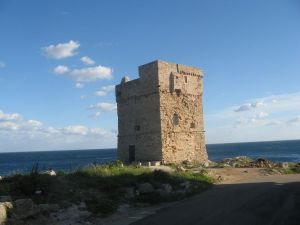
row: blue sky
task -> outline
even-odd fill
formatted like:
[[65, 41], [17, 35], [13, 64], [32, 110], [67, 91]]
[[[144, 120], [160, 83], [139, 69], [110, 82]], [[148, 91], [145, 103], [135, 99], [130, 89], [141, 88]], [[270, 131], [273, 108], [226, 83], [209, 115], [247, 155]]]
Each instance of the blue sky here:
[[69, 1], [65, 0], [33, 1], [0, 0], [0, 151], [58, 150], [63, 149], [103, 148], [116, 146], [117, 120], [113, 86], [118, 83], [125, 74], [137, 79], [137, 66], [158, 59], [200, 67], [205, 71], [204, 86], [204, 104], [206, 136], [207, 143], [216, 143], [292, 139], [300, 139], [300, 3], [296, 0], [259, 0], [245, 1], [239, 0], [173, 1], [140, 1], [136, 0], [120, 1]]

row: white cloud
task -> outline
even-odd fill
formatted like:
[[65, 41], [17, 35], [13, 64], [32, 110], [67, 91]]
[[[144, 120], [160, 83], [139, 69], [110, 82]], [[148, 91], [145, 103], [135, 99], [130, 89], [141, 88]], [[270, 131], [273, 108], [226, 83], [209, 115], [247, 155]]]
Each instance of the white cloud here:
[[66, 134], [84, 135], [87, 135], [88, 133], [88, 128], [82, 125], [71, 125], [73, 126], [68, 126], [63, 129], [63, 132]]
[[75, 69], [71, 70], [66, 66], [62, 65], [58, 65], [60, 66], [55, 67], [53, 71], [57, 74], [63, 74], [68, 76], [75, 80], [77, 83], [88, 82], [94, 82], [98, 80], [105, 79], [111, 79], [112, 77], [112, 70], [111, 68], [99, 65], [94, 67], [90, 67], [79, 69]]
[[52, 150], [75, 149], [109, 148], [116, 146], [116, 134], [108, 130], [101, 128], [96, 128], [94, 127], [90, 128], [84, 125], [70, 125], [62, 127], [54, 127], [50, 126], [48, 127], [44, 126], [42, 122], [37, 120], [26, 120], [18, 113], [6, 114], [0, 110], [1, 115], [19, 115], [18, 117], [14, 116], [2, 116], [6, 120], [0, 120], [0, 148], [3, 151], [31, 151]]
[[95, 63], [95, 61], [89, 57], [85, 56], [84, 56], [79, 59], [85, 64], [90, 65], [94, 65]]
[[76, 83], [75, 87], [79, 89], [83, 88], [84, 86], [84, 84], [80, 83]]
[[300, 125], [300, 116], [298, 116], [292, 119], [287, 121], [287, 124], [292, 125]]
[[6, 114], [0, 110], [0, 121], [13, 121], [20, 120], [22, 118], [20, 114], [14, 113], [10, 114]]
[[87, 99], [87, 96], [85, 95], [81, 95], [80, 98], [82, 100]]
[[5, 67], [6, 65], [4, 62], [0, 61], [0, 69]]
[[109, 92], [113, 92], [115, 89], [115, 85], [107, 85], [109, 86], [104, 86], [99, 89], [101, 90], [96, 91], [95, 94], [97, 96], [106, 96]]
[[269, 121], [271, 122], [267, 122], [266, 125], [267, 126], [278, 126], [282, 125], [282, 122], [280, 121]]
[[[238, 106], [231, 106], [221, 110], [211, 113], [205, 113], [204, 117], [205, 121], [206, 136], [208, 143], [216, 143], [248, 141], [253, 141], [293, 139], [300, 139], [300, 127], [296, 125], [300, 124], [300, 118], [294, 115], [300, 115], [300, 92], [286, 94], [272, 95], [259, 98], [247, 100], [246, 103]], [[275, 131], [274, 133], [274, 126], [281, 127]]]
[[52, 45], [45, 47], [42, 48], [42, 50], [47, 57], [57, 59], [61, 59], [73, 56], [77, 54], [76, 50], [78, 49], [80, 45], [79, 42], [71, 40], [69, 42], [65, 43], [60, 43], [56, 45]]
[[35, 128], [39, 128], [43, 125], [42, 122], [35, 120], [28, 120], [27, 123], [30, 127]]
[[58, 65], [60, 66], [56, 66], [53, 71], [54, 71], [54, 73], [62, 75], [60, 74], [67, 74], [65, 73], [69, 72], [69, 68], [68, 67], [63, 65]]
[[88, 108], [93, 109], [99, 109], [105, 111], [116, 111], [117, 109], [117, 105], [112, 103], [102, 102], [100, 102], [94, 105], [92, 105]]
[[247, 103], [238, 107], [238, 108], [233, 111], [237, 112], [241, 112], [248, 111], [252, 109], [259, 108], [259, 107], [266, 106], [266, 104], [262, 101], [258, 101], [251, 103]]
[[72, 78], [78, 82], [91, 82], [96, 81], [102, 79], [111, 79], [112, 77], [112, 70], [111, 68], [99, 65], [98, 66], [72, 70], [69, 74]]
[[17, 123], [9, 121], [4, 121], [6, 122], [0, 122], [0, 131], [1, 129], [6, 130], [18, 130], [20, 127]]
[[261, 119], [269, 116], [269, 114], [265, 112], [260, 112], [254, 116], [258, 119]]
[[101, 113], [102, 112], [97, 112], [93, 114], [90, 116], [90, 117], [94, 119], [98, 119], [100, 117]]

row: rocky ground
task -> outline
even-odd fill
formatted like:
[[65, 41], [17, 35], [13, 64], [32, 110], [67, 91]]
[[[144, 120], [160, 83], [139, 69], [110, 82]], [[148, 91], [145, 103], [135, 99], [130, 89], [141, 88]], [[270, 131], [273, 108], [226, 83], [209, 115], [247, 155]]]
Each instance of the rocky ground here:
[[179, 200], [203, 191], [210, 187], [212, 183], [212, 179], [207, 176], [200, 173], [177, 171], [172, 169], [165, 171], [166, 167], [161, 167], [162, 170], [131, 166], [124, 166], [119, 163], [115, 163], [108, 165], [93, 165], [81, 170], [66, 174], [62, 173], [57, 174], [53, 171], [45, 173], [39, 172], [35, 169], [31, 174], [25, 175], [18, 174], [13, 176], [5, 177], [0, 180], [0, 224], [29, 225], [36, 225], [41, 224], [48, 225], [56, 224], [63, 225], [70, 224], [74, 225], [87, 224], [121, 224], [126, 224], [141, 218], [154, 211], [165, 202], [170, 202]]
[[[142, 178], [136, 179], [123, 183], [124, 176], [120, 185], [120, 179], [117, 186], [111, 186], [111, 192], [115, 192], [122, 197], [118, 201], [118, 205], [115, 211], [109, 214], [95, 213], [91, 207], [91, 203], [82, 192], [81, 188], [72, 187], [64, 181], [65, 186], [61, 185], [57, 186], [60, 188], [79, 189], [76, 191], [72, 190], [58, 191], [58, 194], [50, 193], [55, 197], [63, 197], [58, 195], [71, 192], [81, 197], [72, 202], [66, 195], [65, 200], [56, 202], [51, 199], [51, 201], [42, 201], [43, 190], [35, 190], [34, 194], [21, 197], [6, 195], [0, 196], [0, 220], [0, 224], [29, 225], [36, 225], [40, 224], [49, 225], [55, 224], [62, 225], [70, 224], [75, 225], [91, 224], [108, 225], [126, 225], [155, 213], [162, 208], [169, 207], [175, 203], [168, 203], [168, 201], [175, 200], [179, 200], [197, 193], [197, 190], [205, 190], [200, 187], [203, 183], [195, 182], [193, 176], [198, 175], [210, 177], [214, 180], [217, 185], [248, 183], [251, 182], [265, 182], [270, 177], [277, 179], [283, 179], [283, 174], [300, 173], [300, 164], [296, 163], [276, 163], [263, 159], [252, 160], [246, 157], [235, 157], [237, 158], [226, 159], [218, 163], [211, 162], [205, 165], [197, 165], [186, 163], [180, 165], [158, 166], [150, 167], [154, 175], [148, 176], [142, 175], [143, 173], [130, 171], [137, 176], [142, 176]], [[94, 187], [90, 186], [90, 192], [96, 196], [95, 201], [92, 205], [97, 205], [102, 200]], [[185, 174], [184, 177], [170, 178], [168, 174]], [[57, 175], [48, 173], [41, 175], [52, 177]], [[66, 178], [58, 176], [55, 182]], [[113, 182], [109, 179], [105, 179], [104, 182]], [[3, 193], [3, 188], [0, 188], [0, 195]], [[100, 189], [101, 183], [96, 183], [96, 188], [98, 184]], [[118, 170], [117, 175], [123, 174]], [[98, 210], [103, 211], [102, 205]], [[76, 176], [76, 180], [81, 177]], [[104, 205], [106, 208], [107, 201]]]

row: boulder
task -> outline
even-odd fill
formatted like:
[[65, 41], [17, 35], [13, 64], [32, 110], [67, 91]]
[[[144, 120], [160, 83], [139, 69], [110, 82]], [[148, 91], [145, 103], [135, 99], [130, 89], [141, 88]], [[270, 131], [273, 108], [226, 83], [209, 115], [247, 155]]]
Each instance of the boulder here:
[[135, 188], [133, 187], [124, 187], [126, 188], [122, 188], [121, 191], [122, 192], [124, 193], [124, 197], [127, 199], [131, 199], [135, 197]]
[[12, 202], [12, 200], [10, 196], [0, 196], [0, 203], [3, 202]]
[[148, 183], [143, 183], [138, 185], [138, 189], [139, 193], [143, 194], [150, 193], [154, 192], [154, 186], [153, 188], [152, 184]]
[[276, 164], [271, 161], [268, 160], [263, 158], [259, 158], [257, 159], [252, 163], [253, 167], [266, 168], [272, 168], [276, 166]]
[[169, 184], [162, 184], [162, 188], [165, 192], [170, 193], [171, 193], [173, 189], [171, 185]]
[[13, 206], [11, 202], [1, 202], [0, 205], [0, 225], [2, 225], [6, 224], [8, 213], [9, 210], [13, 208]]
[[289, 166], [288, 162], [282, 162], [281, 164], [280, 162], [280, 167], [285, 169], [289, 168]]
[[185, 189], [189, 189], [191, 185], [192, 184], [188, 181], [186, 181], [182, 183], [179, 185]]
[[14, 202], [15, 206], [13, 211], [17, 216], [18, 218], [22, 219], [26, 219], [26, 218], [34, 216], [40, 213], [40, 208], [30, 199], [19, 199]]
[[6, 223], [7, 219], [7, 207], [1, 203], [0, 204], [0, 225], [4, 225]]
[[59, 210], [60, 208], [58, 204], [39, 204], [38, 206], [41, 211], [44, 212], [54, 212]]
[[222, 161], [221, 160], [221, 164], [225, 167], [229, 166], [234, 167], [242, 168], [249, 167], [250, 165], [253, 161], [252, 159], [246, 156], [237, 156], [239, 157], [227, 158]]

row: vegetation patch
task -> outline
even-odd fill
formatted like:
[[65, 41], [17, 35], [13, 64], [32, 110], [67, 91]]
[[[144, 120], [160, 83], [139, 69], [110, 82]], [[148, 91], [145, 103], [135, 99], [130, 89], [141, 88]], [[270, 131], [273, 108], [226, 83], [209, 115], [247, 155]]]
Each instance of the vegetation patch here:
[[160, 170], [153, 171], [148, 168], [136, 166], [123, 166], [122, 162], [117, 161], [112, 163], [103, 165], [90, 165], [69, 173], [59, 172], [54, 176], [43, 174], [39, 170], [38, 165], [34, 166], [30, 174], [16, 174], [3, 178], [0, 182], [0, 196], [11, 196], [12, 200], [21, 199], [31, 199], [37, 204], [57, 204], [62, 208], [77, 204], [84, 203], [87, 207], [88, 211], [101, 216], [106, 216], [116, 211], [120, 204], [156, 204], [161, 202], [177, 200], [205, 190], [213, 184], [213, 179], [202, 173], [195, 173], [186, 171], [182, 172], [177, 171], [168, 173]]

